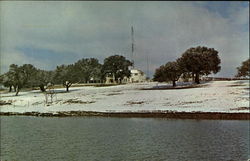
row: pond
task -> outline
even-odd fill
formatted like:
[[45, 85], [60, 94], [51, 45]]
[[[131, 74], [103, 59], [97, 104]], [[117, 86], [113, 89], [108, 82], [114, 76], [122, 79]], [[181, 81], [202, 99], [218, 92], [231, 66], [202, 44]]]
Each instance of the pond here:
[[26, 161], [31, 160], [57, 160], [64, 161], [87, 160], [107, 161], [114, 160], [124, 161], [131, 160], [146, 160], [150, 161], [155, 160], [180, 161], [184, 160], [215, 161], [247, 160], [249, 158], [249, 121], [225, 120], [186, 120], [153, 118], [125, 118], [91, 117], [67, 117], [63, 118], [51, 117], [10, 116], [1, 116], [1, 160], [22, 160]]

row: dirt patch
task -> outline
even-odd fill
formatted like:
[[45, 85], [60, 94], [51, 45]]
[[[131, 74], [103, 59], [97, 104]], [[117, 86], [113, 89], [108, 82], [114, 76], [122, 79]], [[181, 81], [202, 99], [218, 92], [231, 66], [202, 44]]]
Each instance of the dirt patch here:
[[12, 104], [12, 100], [5, 101], [1, 100], [0, 101], [0, 106], [7, 105], [11, 105]]
[[245, 86], [247, 85], [239, 84], [235, 84], [231, 85], [228, 85], [228, 87], [236, 87], [241, 86]]
[[167, 102], [162, 105], [169, 106], [171, 105], [171, 102]]
[[[190, 101], [186, 102], [179, 102], [175, 104], [168, 103], [164, 105], [171, 106], [176, 106], [185, 105], [197, 103], [203, 103], [203, 101]], [[187, 107], [189, 106], [184, 106]]]
[[39, 105], [45, 103], [43, 102], [34, 102], [36, 103], [32, 103], [32, 105]]
[[8, 90], [0, 90], [0, 94], [5, 94], [10, 93]]
[[83, 101], [75, 99], [70, 99], [68, 100], [63, 102], [63, 104], [67, 104], [65, 103], [70, 104], [86, 104], [95, 103], [95, 101]]
[[188, 102], [182, 102], [182, 104], [189, 104], [198, 103], [202, 103], [204, 101], [190, 101]]
[[238, 92], [231, 92], [228, 94], [238, 95], [240, 93]]
[[128, 102], [124, 105], [132, 105], [139, 104], [137, 105], [141, 104], [144, 104], [146, 102], [142, 101], [126, 101]]
[[183, 86], [169, 87], [160, 87], [146, 88], [142, 88], [139, 90], [174, 90], [183, 89], [198, 88], [202, 88], [208, 86], [207, 84], [197, 84], [199, 85], [196, 84], [194, 85]]
[[124, 94], [120, 92], [113, 92], [115, 93], [110, 93], [105, 96], [111, 96]]
[[239, 107], [237, 108], [230, 108], [230, 110], [237, 110], [235, 111], [244, 110], [250, 110], [250, 108], [248, 107]]
[[243, 101], [241, 100], [245, 101], [249, 101], [249, 97], [239, 97], [235, 99], [234, 98], [234, 102], [239, 101]]
[[94, 87], [107, 87], [112, 86], [125, 85], [123, 84], [97, 84], [99, 85], [94, 85]]

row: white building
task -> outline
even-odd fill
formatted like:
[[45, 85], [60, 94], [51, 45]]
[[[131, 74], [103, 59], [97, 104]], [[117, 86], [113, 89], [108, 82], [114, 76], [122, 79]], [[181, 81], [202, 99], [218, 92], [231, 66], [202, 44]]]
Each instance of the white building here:
[[[128, 77], [124, 77], [123, 80], [120, 81], [123, 83], [134, 83], [145, 82], [146, 80], [146, 76], [141, 70], [135, 69], [130, 69], [131, 75], [128, 79]], [[114, 75], [108, 75], [106, 78], [106, 83], [118, 83], [115, 80]]]
[[108, 73], [106, 77], [106, 79], [105, 83], [108, 84], [112, 83], [116, 83], [114, 73], [113, 75], [110, 73]]
[[145, 82], [146, 80], [146, 76], [141, 70], [135, 69], [131, 69], [130, 72], [131, 72], [131, 76], [129, 77], [129, 81], [130, 83]]

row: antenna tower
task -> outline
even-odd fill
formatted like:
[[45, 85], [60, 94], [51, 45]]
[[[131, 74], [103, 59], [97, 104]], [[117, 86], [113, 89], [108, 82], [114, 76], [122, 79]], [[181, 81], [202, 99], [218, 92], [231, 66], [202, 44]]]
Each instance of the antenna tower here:
[[132, 42], [131, 51], [132, 49], [131, 56], [131, 62], [133, 63], [132, 68], [134, 68], [134, 50], [135, 46], [134, 37], [134, 30], [132, 25], [131, 30], [131, 36]]
[[149, 62], [148, 53], [147, 56], [147, 77], [149, 77]]

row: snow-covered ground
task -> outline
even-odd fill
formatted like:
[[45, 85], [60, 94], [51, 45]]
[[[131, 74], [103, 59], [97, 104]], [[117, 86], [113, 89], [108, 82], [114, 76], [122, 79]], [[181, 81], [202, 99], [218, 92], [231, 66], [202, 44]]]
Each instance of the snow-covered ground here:
[[117, 112], [162, 111], [170, 110], [168, 111], [189, 112], [236, 112], [249, 112], [249, 81], [214, 81], [208, 83], [204, 86], [199, 88], [177, 89], [165, 90], [141, 90], [141, 88], [151, 88], [157, 85], [162, 86], [167, 85], [162, 83], [148, 83], [132, 84], [104, 87], [74, 87], [70, 88], [70, 92], [64, 93], [65, 89], [54, 89], [57, 93], [53, 99], [53, 103], [49, 106], [45, 105], [45, 95], [37, 90], [29, 92], [20, 92], [18, 96], [14, 96], [16, 93], [1, 93], [1, 101], [12, 102], [12, 105], [4, 105], [0, 106], [0, 112], [21, 112], [19, 113], [27, 112], [49, 112], [54, 113], [58, 111], [87, 111], [110, 112]]

